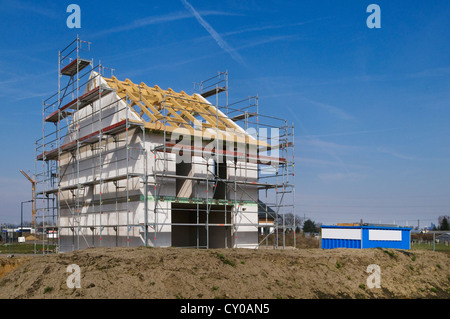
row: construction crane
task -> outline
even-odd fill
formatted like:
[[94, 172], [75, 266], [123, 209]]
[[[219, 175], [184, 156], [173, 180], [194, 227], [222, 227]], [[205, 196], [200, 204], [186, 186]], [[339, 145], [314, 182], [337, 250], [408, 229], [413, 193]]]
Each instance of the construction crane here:
[[27, 174], [22, 170], [19, 171], [31, 182], [32, 186], [32, 228], [35, 228], [36, 226], [36, 204], [35, 187], [35, 181], [31, 178], [30, 178], [28, 174]]

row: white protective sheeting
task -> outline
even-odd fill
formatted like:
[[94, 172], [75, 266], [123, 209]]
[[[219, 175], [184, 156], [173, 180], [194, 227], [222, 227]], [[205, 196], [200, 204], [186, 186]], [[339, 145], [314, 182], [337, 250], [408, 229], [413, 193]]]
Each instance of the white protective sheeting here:
[[362, 236], [361, 230], [360, 228], [356, 229], [348, 228], [343, 229], [337, 228], [322, 228], [322, 238], [327, 239], [344, 239], [361, 240]]
[[373, 229], [369, 229], [369, 240], [376, 241], [374, 240], [381, 241], [401, 241], [402, 239], [402, 231], [400, 230], [389, 230]]

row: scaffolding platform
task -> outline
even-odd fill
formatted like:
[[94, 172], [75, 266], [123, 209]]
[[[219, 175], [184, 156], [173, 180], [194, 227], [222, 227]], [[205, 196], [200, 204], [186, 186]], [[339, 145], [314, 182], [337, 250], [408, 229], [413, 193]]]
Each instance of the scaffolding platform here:
[[[230, 184], [244, 185], [259, 186], [260, 189], [277, 188], [281, 188], [284, 186], [288, 186], [290, 185], [282, 184], [278, 184], [264, 183], [252, 181], [238, 180], [217, 180], [217, 181]], [[205, 178], [203, 177], [187, 176], [183, 175], [167, 174], [155, 173], [156, 177], [160, 178], [179, 179], [195, 180], [200, 181], [205, 181]], [[212, 178], [209, 180], [212, 182], [216, 181], [216, 179]]]
[[218, 94], [227, 90], [227, 88], [225, 87], [218, 87], [220, 88], [215, 88], [200, 94], [205, 98], [207, 98], [214, 95]]
[[88, 92], [87, 92], [81, 96], [71, 101], [49, 115], [45, 119], [46, 122], [56, 122], [61, 119], [71, 115], [73, 113], [66, 111], [70, 109], [74, 111], [79, 110], [83, 108], [92, 103], [100, 98], [105, 96], [114, 91], [113, 89], [107, 88], [103, 88], [98, 86]]
[[74, 190], [78, 188], [78, 187], [83, 188], [89, 186], [99, 185], [101, 183], [106, 183], [113, 182], [135, 177], [141, 177], [142, 175], [143, 174], [135, 173], [127, 173], [129, 174], [125, 174], [109, 177], [103, 178], [99, 178], [94, 180], [81, 183], [77, 184], [62, 186], [57, 187], [59, 188], [54, 188], [43, 191], [41, 191], [37, 193], [38, 195], [49, 194], [55, 194], [61, 191]]
[[90, 64], [91, 64], [91, 61], [79, 58], [77, 58], [71, 62], [61, 70], [61, 74], [64, 75], [72, 77], [73, 76], [85, 68]]
[[257, 115], [256, 112], [250, 112], [252, 113], [246, 112], [245, 113], [231, 117], [230, 120], [235, 121], [235, 122], [240, 120], [244, 120], [248, 118], [253, 117]]
[[127, 121], [128, 120], [122, 120], [122, 121], [106, 127], [100, 130], [94, 132], [85, 136], [65, 144], [60, 147], [47, 152], [45, 152], [37, 156], [37, 160], [57, 160], [59, 152], [68, 152], [75, 149], [80, 146], [99, 142], [99, 134], [109, 135], [113, 135], [125, 131], [127, 128], [140, 125], [140, 123]]
[[177, 144], [171, 143], [167, 143], [154, 149], [159, 152], [166, 152], [170, 153], [179, 152], [185, 152], [190, 155], [195, 156], [205, 156], [206, 153], [209, 157], [213, 157], [217, 155], [222, 157], [243, 160], [247, 162], [253, 162], [253, 163], [270, 165], [286, 163], [287, 162], [286, 158], [266, 156], [258, 155], [235, 151], [218, 150], [220, 151], [216, 152], [215, 148], [212, 150], [206, 150], [206, 148], [200, 147], [189, 146], [181, 144], [177, 146]]

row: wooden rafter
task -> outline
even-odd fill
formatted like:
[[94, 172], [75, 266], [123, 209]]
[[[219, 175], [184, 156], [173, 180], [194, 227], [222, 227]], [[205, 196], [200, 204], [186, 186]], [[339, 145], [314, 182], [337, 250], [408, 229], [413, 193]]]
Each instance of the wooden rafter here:
[[[112, 78], [103, 78], [111, 88], [115, 89], [119, 97], [125, 100], [125, 96], [131, 102], [129, 106], [142, 121], [147, 129], [156, 130], [160, 131], [165, 130], [170, 133], [174, 132], [177, 129], [186, 129], [189, 133], [194, 134], [196, 130], [206, 138], [213, 138], [217, 137], [224, 140], [232, 138], [237, 142], [244, 143], [257, 144], [263, 146], [268, 146], [268, 144], [257, 140], [247, 135], [242, 128], [212, 105], [208, 103], [201, 97], [195, 94], [190, 96], [182, 90], [179, 94], [170, 88], [164, 90], [157, 86], [149, 87], [145, 83], [135, 84], [129, 78], [122, 82], [112, 75]], [[145, 114], [149, 120], [142, 118]]]

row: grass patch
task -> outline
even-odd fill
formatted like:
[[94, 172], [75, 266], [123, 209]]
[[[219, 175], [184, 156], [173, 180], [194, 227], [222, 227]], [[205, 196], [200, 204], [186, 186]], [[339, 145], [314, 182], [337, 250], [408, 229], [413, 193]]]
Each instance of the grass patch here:
[[384, 252], [390, 256], [392, 258], [396, 257], [395, 256], [394, 251], [387, 250], [383, 250], [383, 252]]
[[48, 286], [44, 288], [44, 294], [47, 293], [51, 292], [53, 289], [53, 287]]
[[342, 264], [338, 262], [336, 262], [336, 268], [338, 269], [342, 268]]
[[219, 258], [224, 264], [229, 265], [233, 267], [237, 266], [236, 265], [235, 263], [228, 259], [222, 254], [218, 252], [214, 252], [215, 256]]

